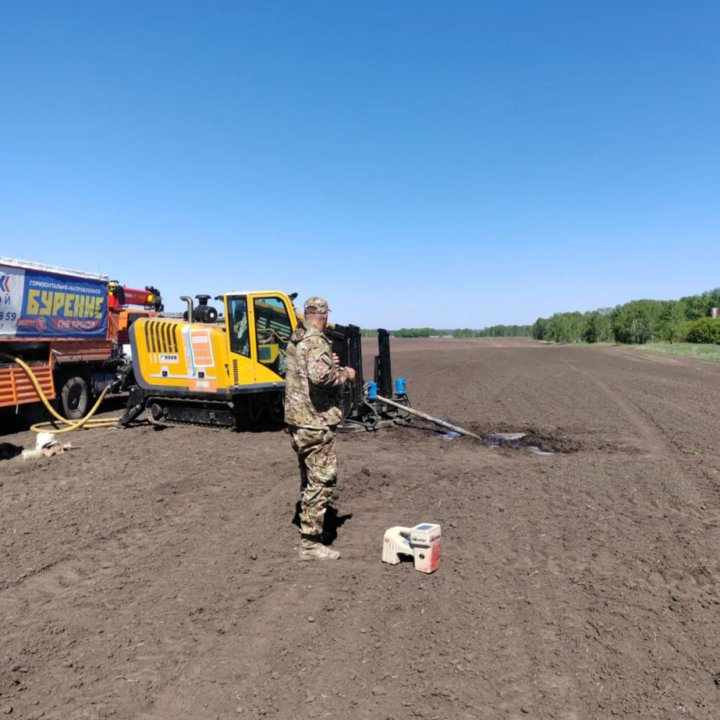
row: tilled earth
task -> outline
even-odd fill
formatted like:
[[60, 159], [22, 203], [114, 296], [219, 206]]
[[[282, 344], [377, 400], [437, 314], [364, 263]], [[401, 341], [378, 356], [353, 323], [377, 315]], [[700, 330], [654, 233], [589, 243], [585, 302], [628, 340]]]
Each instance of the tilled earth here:
[[[288, 438], [283, 432], [242, 433], [193, 427], [82, 431], [62, 436], [74, 449], [43, 460], [0, 459], [0, 716], [65, 720], [107, 718], [146, 720], [238, 718], [457, 719], [720, 718], [720, 443], [720, 366], [620, 349], [540, 345], [527, 340], [393, 340], [393, 374], [406, 376], [413, 406], [478, 432], [526, 432], [526, 442], [554, 455], [538, 455], [525, 448], [488, 447], [468, 438], [451, 439], [419, 422], [414, 427], [341, 436], [335, 546], [343, 555], [336, 563], [300, 563], [297, 530], [293, 523], [299, 480]], [[380, 562], [384, 530], [425, 521], [442, 524], [442, 558], [436, 574], [418, 573], [409, 562], [393, 567]], [[35, 435], [6, 421], [0, 441], [30, 448]]]

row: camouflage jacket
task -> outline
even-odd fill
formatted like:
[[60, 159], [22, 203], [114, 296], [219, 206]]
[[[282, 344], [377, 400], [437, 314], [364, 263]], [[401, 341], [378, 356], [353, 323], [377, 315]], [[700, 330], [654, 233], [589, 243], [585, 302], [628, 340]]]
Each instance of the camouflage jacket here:
[[343, 419], [339, 406], [340, 400], [340, 388], [348, 378], [347, 368], [335, 366], [330, 343], [322, 331], [311, 324], [301, 321], [291, 337], [287, 347], [287, 366], [285, 382], [285, 422], [289, 425], [308, 428], [320, 429], [336, 425]]

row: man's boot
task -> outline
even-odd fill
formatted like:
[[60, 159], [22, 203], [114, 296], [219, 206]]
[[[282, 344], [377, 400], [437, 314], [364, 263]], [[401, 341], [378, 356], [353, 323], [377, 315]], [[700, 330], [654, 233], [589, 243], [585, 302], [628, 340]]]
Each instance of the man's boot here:
[[299, 553], [301, 560], [336, 560], [340, 558], [340, 553], [326, 546], [319, 542], [303, 540]]

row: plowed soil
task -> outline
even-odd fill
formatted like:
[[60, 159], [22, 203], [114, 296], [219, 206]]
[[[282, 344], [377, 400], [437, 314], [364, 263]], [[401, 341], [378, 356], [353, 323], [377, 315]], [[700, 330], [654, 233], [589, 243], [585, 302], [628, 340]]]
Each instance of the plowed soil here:
[[[526, 432], [526, 442], [554, 455], [449, 438], [419, 422], [410, 428], [344, 435], [339, 440], [340, 476], [335, 543], [343, 558], [333, 563], [302, 563], [298, 558], [298, 531], [293, 522], [299, 479], [288, 437], [284, 432], [238, 433], [199, 427], [137, 428], [71, 433], [72, 450], [36, 461], [0, 459], [0, 716], [58, 720], [319, 718], [385, 720], [675, 718], [720, 718], [720, 366], [620, 349], [540, 345], [527, 340], [429, 340], [393, 341], [393, 374], [406, 376], [413, 406], [478, 432]], [[436, 574], [418, 573], [409, 561], [393, 567], [380, 561], [385, 529], [424, 521], [442, 524], [442, 558]], [[33, 447], [34, 434], [5, 420], [1, 442]]]

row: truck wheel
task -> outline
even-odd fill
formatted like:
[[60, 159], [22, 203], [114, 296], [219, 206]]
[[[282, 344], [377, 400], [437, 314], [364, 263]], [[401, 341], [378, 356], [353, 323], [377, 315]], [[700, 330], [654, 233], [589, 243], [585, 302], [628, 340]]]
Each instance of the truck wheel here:
[[61, 406], [63, 415], [68, 419], [73, 420], [81, 419], [87, 412], [90, 400], [90, 392], [86, 380], [79, 376], [73, 376], [66, 379], [62, 387], [61, 394]]

